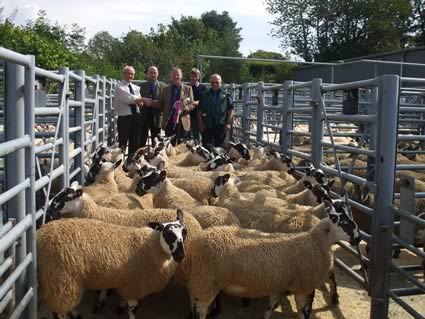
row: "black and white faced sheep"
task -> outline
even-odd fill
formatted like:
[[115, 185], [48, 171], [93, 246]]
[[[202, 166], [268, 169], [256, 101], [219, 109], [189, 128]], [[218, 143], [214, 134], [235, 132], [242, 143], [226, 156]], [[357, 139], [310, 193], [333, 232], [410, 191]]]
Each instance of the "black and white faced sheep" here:
[[248, 147], [243, 143], [239, 142], [240, 143], [229, 142], [229, 146], [228, 155], [233, 161], [236, 161], [242, 158], [246, 160], [250, 160], [251, 158]]
[[276, 305], [275, 299], [283, 292], [288, 292], [295, 295], [299, 318], [308, 318], [311, 310], [306, 300], [314, 290], [322, 285], [328, 276], [332, 263], [332, 245], [341, 240], [348, 241], [352, 244], [358, 244], [360, 240], [360, 234], [356, 223], [350, 218], [344, 201], [336, 201], [332, 204], [330, 200], [325, 200], [326, 210], [330, 216], [322, 220], [314, 228], [307, 232], [291, 236], [275, 233], [274, 234], [234, 227], [214, 227], [203, 231], [196, 240], [187, 247], [189, 257], [184, 266], [189, 278], [188, 287], [190, 293], [194, 318], [205, 319], [208, 307], [221, 290], [231, 295], [248, 298], [255, 298], [267, 296], [272, 296], [270, 309], [264, 314], [263, 318], [267, 319], [271, 316], [271, 311]]
[[86, 289], [101, 289], [116, 288], [121, 296], [129, 303], [129, 319], [135, 319], [138, 299], [142, 299], [148, 295], [160, 291], [167, 285], [174, 275], [178, 263], [182, 261], [185, 256], [184, 242], [186, 235], [186, 229], [183, 223], [183, 213], [178, 209], [176, 221], [168, 223], [151, 222], [148, 227], [137, 228], [120, 226], [89, 219], [66, 219], [52, 222], [45, 225], [37, 231], [37, 263], [40, 301], [45, 303], [57, 318], [66, 318], [67, 314], [78, 306]]
[[[121, 164], [122, 160], [115, 162], [103, 160], [98, 160], [100, 161], [94, 161], [90, 168], [86, 178], [86, 184], [84, 185], [88, 186], [92, 184], [96, 181], [97, 181], [97, 177], [100, 176], [107, 175], [107, 172], [113, 171], [114, 170]], [[106, 172], [103, 175], [102, 172], [102, 171]]]
[[287, 155], [282, 153], [274, 152], [273, 152], [270, 159], [265, 163], [257, 166], [256, 165], [255, 170], [270, 170], [283, 171], [292, 174], [295, 172], [295, 166], [293, 163], [291, 158]]
[[204, 170], [209, 171], [234, 171], [233, 162], [229, 156], [228, 156], [224, 153], [222, 153], [207, 162], [203, 168]]

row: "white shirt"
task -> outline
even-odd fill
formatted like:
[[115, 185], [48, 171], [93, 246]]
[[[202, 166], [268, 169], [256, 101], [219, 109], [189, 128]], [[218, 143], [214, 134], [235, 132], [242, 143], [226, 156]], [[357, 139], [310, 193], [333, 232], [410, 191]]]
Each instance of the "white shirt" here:
[[[123, 116], [132, 115], [131, 108], [130, 104], [135, 104], [135, 99], [140, 96], [140, 87], [123, 80], [115, 86], [115, 97], [114, 101], [115, 113], [119, 116]], [[131, 94], [129, 90], [129, 83], [133, 89], [134, 95]], [[139, 107], [136, 107], [138, 113], [140, 113]]]

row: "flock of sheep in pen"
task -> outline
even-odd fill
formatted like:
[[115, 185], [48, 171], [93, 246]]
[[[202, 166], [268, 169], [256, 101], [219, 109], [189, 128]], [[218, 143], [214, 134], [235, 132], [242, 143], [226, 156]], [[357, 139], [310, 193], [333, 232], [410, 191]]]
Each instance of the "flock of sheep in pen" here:
[[329, 282], [332, 304], [338, 304], [337, 284], [334, 277], [332, 245], [341, 240], [357, 246], [361, 240], [358, 226], [353, 219], [347, 197], [359, 190], [349, 188], [336, 199], [332, 199], [329, 193], [331, 188], [338, 188], [338, 181], [331, 180], [319, 169], [308, 164], [301, 178], [294, 176], [295, 166], [290, 158], [269, 148], [257, 147], [249, 149], [242, 143], [230, 143], [226, 150], [208, 150], [200, 145], [188, 142], [173, 147], [169, 139], [161, 139], [154, 146], [142, 149], [123, 162], [120, 150], [101, 145], [96, 151], [86, 178], [86, 185], [81, 186], [76, 183], [58, 193], [50, 202], [48, 215], [52, 220], [40, 227], [37, 234], [39, 297], [56, 318], [80, 318], [76, 311], [86, 290], [99, 290], [99, 296], [93, 310], [100, 314], [107, 301], [107, 290], [115, 289], [122, 299], [118, 309], [124, 312], [127, 308], [129, 318], [135, 318], [138, 301], [151, 294], [162, 290], [171, 282], [187, 287], [192, 307], [186, 311], [190, 318], [205, 319], [207, 315], [216, 315], [221, 311], [219, 293], [224, 293], [242, 298], [244, 304], [251, 298], [269, 296], [269, 304], [262, 317], [268, 319], [279, 304], [282, 296], [294, 295], [299, 318], [308, 318], [313, 306], [314, 290]]

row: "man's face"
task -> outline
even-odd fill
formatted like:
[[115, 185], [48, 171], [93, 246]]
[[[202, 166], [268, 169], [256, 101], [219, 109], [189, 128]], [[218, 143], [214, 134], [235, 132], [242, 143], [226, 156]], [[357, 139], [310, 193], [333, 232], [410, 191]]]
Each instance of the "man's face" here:
[[131, 82], [134, 78], [135, 74], [135, 70], [131, 68], [129, 68], [125, 70], [123, 74], [123, 79], [128, 82]]
[[151, 81], [156, 81], [158, 77], [159, 73], [157, 68], [155, 67], [150, 67], [147, 72], [147, 78]]
[[221, 85], [221, 77], [217, 76], [212, 76], [210, 80], [211, 88], [215, 91], [220, 89]]
[[198, 74], [194, 73], [193, 72], [190, 76], [190, 80], [191, 84], [196, 84], [198, 83], [200, 79]]
[[171, 80], [174, 85], [180, 85], [181, 83], [182, 76], [182, 72], [179, 70], [173, 70], [171, 74]]

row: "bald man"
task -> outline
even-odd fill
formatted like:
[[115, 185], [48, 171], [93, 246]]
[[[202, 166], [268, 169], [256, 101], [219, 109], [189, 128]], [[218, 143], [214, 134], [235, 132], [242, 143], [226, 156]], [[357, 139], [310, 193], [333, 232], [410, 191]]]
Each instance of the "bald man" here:
[[[141, 120], [140, 124], [141, 130], [139, 147], [145, 147], [147, 142], [148, 136], [150, 130], [151, 141], [153, 146], [154, 138], [160, 133], [162, 118], [162, 114], [160, 110], [148, 107], [141, 109]], [[142, 83], [140, 86], [140, 93], [142, 97], [152, 98], [153, 103], [158, 103], [163, 89], [166, 85], [158, 80], [159, 72], [157, 67], [152, 65], [147, 69], [146, 76], [147, 81]]]
[[230, 130], [234, 113], [234, 108], [233, 101], [230, 95], [226, 93], [222, 87], [222, 80], [220, 74], [212, 74], [210, 78], [210, 83], [211, 87], [201, 95], [197, 112], [199, 129], [202, 134], [202, 145], [207, 146], [222, 147], [225, 139], [226, 133]]

